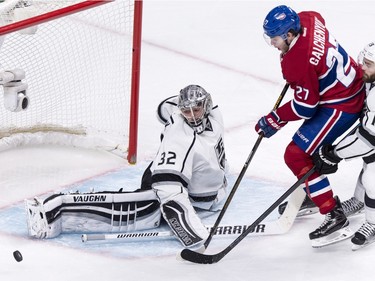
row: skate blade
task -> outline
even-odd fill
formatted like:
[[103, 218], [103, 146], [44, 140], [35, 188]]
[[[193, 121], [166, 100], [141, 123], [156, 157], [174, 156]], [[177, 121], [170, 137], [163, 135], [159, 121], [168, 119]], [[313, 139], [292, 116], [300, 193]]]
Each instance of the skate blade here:
[[349, 227], [345, 227], [330, 234], [326, 236], [319, 238], [311, 240], [312, 246], [314, 248], [320, 248], [337, 243], [350, 238], [354, 235], [354, 233]]

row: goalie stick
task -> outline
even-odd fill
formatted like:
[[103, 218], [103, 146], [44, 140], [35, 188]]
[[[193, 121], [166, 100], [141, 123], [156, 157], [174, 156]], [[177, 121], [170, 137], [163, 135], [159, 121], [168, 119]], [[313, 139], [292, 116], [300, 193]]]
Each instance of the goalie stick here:
[[315, 170], [315, 165], [301, 178], [296, 182], [280, 197], [257, 219], [248, 227], [246, 231], [236, 238], [233, 242], [220, 252], [215, 254], [205, 254], [187, 249], [182, 250], [180, 254], [179, 254], [182, 259], [195, 263], [204, 264], [211, 264], [219, 262], [223, 258], [251, 232], [255, 230], [253, 229], [259, 224], [281, 203], [301, 185]]
[[[216, 221], [215, 222], [213, 227], [212, 227], [208, 237], [201, 248], [201, 251], [204, 251], [208, 246], [227, 209], [235, 193], [239, 186], [240, 182], [241, 182], [243, 177], [261, 142], [264, 136], [263, 132], [262, 134], [259, 134], [258, 138], [251, 151], [238, 177], [222, 208]], [[285, 95], [289, 87], [289, 83], [286, 83], [275, 104], [273, 108], [273, 110], [277, 109], [281, 103], [281, 102]]]
[[[267, 221], [261, 224], [258, 224], [249, 235], [250, 236], [274, 235], [287, 233], [291, 227], [298, 213], [300, 207], [305, 197], [305, 191], [301, 188], [295, 191], [291, 195], [284, 213], [277, 219], [272, 221]], [[98, 234], [83, 234], [81, 237], [82, 242], [97, 241], [101, 241], [132, 242], [160, 239], [169, 239], [175, 236], [172, 231], [145, 231], [141, 232], [128, 232], [120, 233]], [[213, 235], [221, 237], [223, 236], [230, 237], [243, 233], [251, 226], [247, 225], [239, 225], [226, 225], [218, 226]], [[211, 231], [212, 226], [206, 227]]]

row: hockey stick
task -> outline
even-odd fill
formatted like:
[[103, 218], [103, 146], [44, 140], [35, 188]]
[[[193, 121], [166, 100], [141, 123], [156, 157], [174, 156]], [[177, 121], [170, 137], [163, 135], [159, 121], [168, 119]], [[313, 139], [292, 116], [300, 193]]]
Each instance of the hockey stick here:
[[218, 253], [210, 255], [208, 253], [207, 255], [199, 252], [193, 251], [189, 249], [185, 249], [180, 253], [180, 257], [185, 260], [195, 263], [204, 264], [211, 264], [219, 262], [223, 258], [238, 244], [250, 233], [255, 230], [253, 229], [259, 224], [281, 203], [301, 185], [315, 170], [315, 166], [309, 170], [305, 175], [296, 182], [280, 197], [257, 219], [249, 226], [249, 228], [239, 236], [228, 246], [225, 249]]
[[[200, 251], [204, 251], [208, 246], [211, 241], [213, 236], [223, 217], [234, 195], [237, 190], [242, 179], [248, 167], [264, 136], [263, 132], [258, 137], [258, 138], [249, 155], [236, 181], [222, 208], [216, 221], [210, 232], [208, 237], [204, 243]], [[289, 83], [286, 83], [273, 108], [273, 110], [277, 109], [281, 103], [281, 102], [285, 95], [289, 87]]]
[[[172, 231], [165, 230], [167, 231], [134, 232], [130, 232], [107, 234], [84, 234], [81, 236], [82, 242], [95, 241], [99, 241], [108, 240], [124, 242], [135, 242], [139, 241], [152, 240], [160, 238], [168, 239], [176, 237]], [[219, 226], [213, 235], [229, 237], [243, 233], [249, 226], [247, 225], [225, 225], [223, 226]], [[259, 224], [256, 228], [252, 234], [260, 233], [264, 233], [267, 228], [267, 224]], [[212, 226], [208, 226], [208, 230], [210, 230]]]
[[[286, 233], [291, 227], [298, 213], [300, 207], [305, 197], [305, 193], [302, 188], [297, 190], [291, 195], [286, 208], [282, 215], [278, 219], [271, 221], [267, 221], [256, 226], [253, 232], [249, 233], [250, 236], [276, 235]], [[93, 234], [83, 234], [81, 237], [82, 242], [99, 241], [134, 242], [141, 241], [152, 241], [156, 239], [170, 239], [176, 237], [172, 231], [165, 230], [167, 231], [153, 231], [133, 232], [115, 233]], [[218, 226], [214, 234], [216, 236], [223, 237], [221, 236], [229, 237], [243, 233], [250, 225], [239, 225], [226, 225]], [[212, 226], [207, 226], [208, 230], [212, 230]]]

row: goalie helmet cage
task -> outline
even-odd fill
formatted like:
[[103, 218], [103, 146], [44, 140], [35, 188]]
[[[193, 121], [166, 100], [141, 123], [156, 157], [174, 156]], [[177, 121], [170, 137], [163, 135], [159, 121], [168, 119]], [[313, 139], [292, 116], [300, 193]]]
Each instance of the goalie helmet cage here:
[[107, 150], [127, 158], [129, 163], [135, 164], [137, 155], [138, 115], [142, 14], [142, 1], [124, 0], [0, 0], [0, 72], [17, 68], [24, 70], [26, 77], [22, 82], [28, 83], [27, 95], [31, 101], [26, 111], [10, 112], [3, 105], [3, 87], [0, 87], [0, 151], [27, 144], [55, 144]]

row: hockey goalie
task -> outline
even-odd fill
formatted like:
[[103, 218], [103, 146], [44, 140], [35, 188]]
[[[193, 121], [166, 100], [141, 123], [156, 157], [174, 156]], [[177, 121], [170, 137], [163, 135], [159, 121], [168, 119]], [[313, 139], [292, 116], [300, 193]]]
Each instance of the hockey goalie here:
[[189, 85], [181, 90], [178, 96], [174, 96], [163, 101], [158, 107], [157, 114], [160, 120], [165, 126], [161, 136], [161, 142], [156, 156], [145, 171], [143, 175], [140, 188], [134, 192], [125, 192], [121, 190], [117, 192], [63, 193], [55, 194], [45, 199], [35, 198], [25, 201], [27, 213], [29, 235], [36, 238], [53, 238], [64, 232], [113, 232], [143, 230], [158, 227], [163, 219], [184, 247], [200, 246], [207, 237], [209, 233], [195, 210], [200, 209], [214, 211], [220, 210], [222, 202], [226, 195], [226, 162], [223, 135], [224, 129], [222, 117], [218, 107], [213, 105], [211, 95], [198, 85]]

